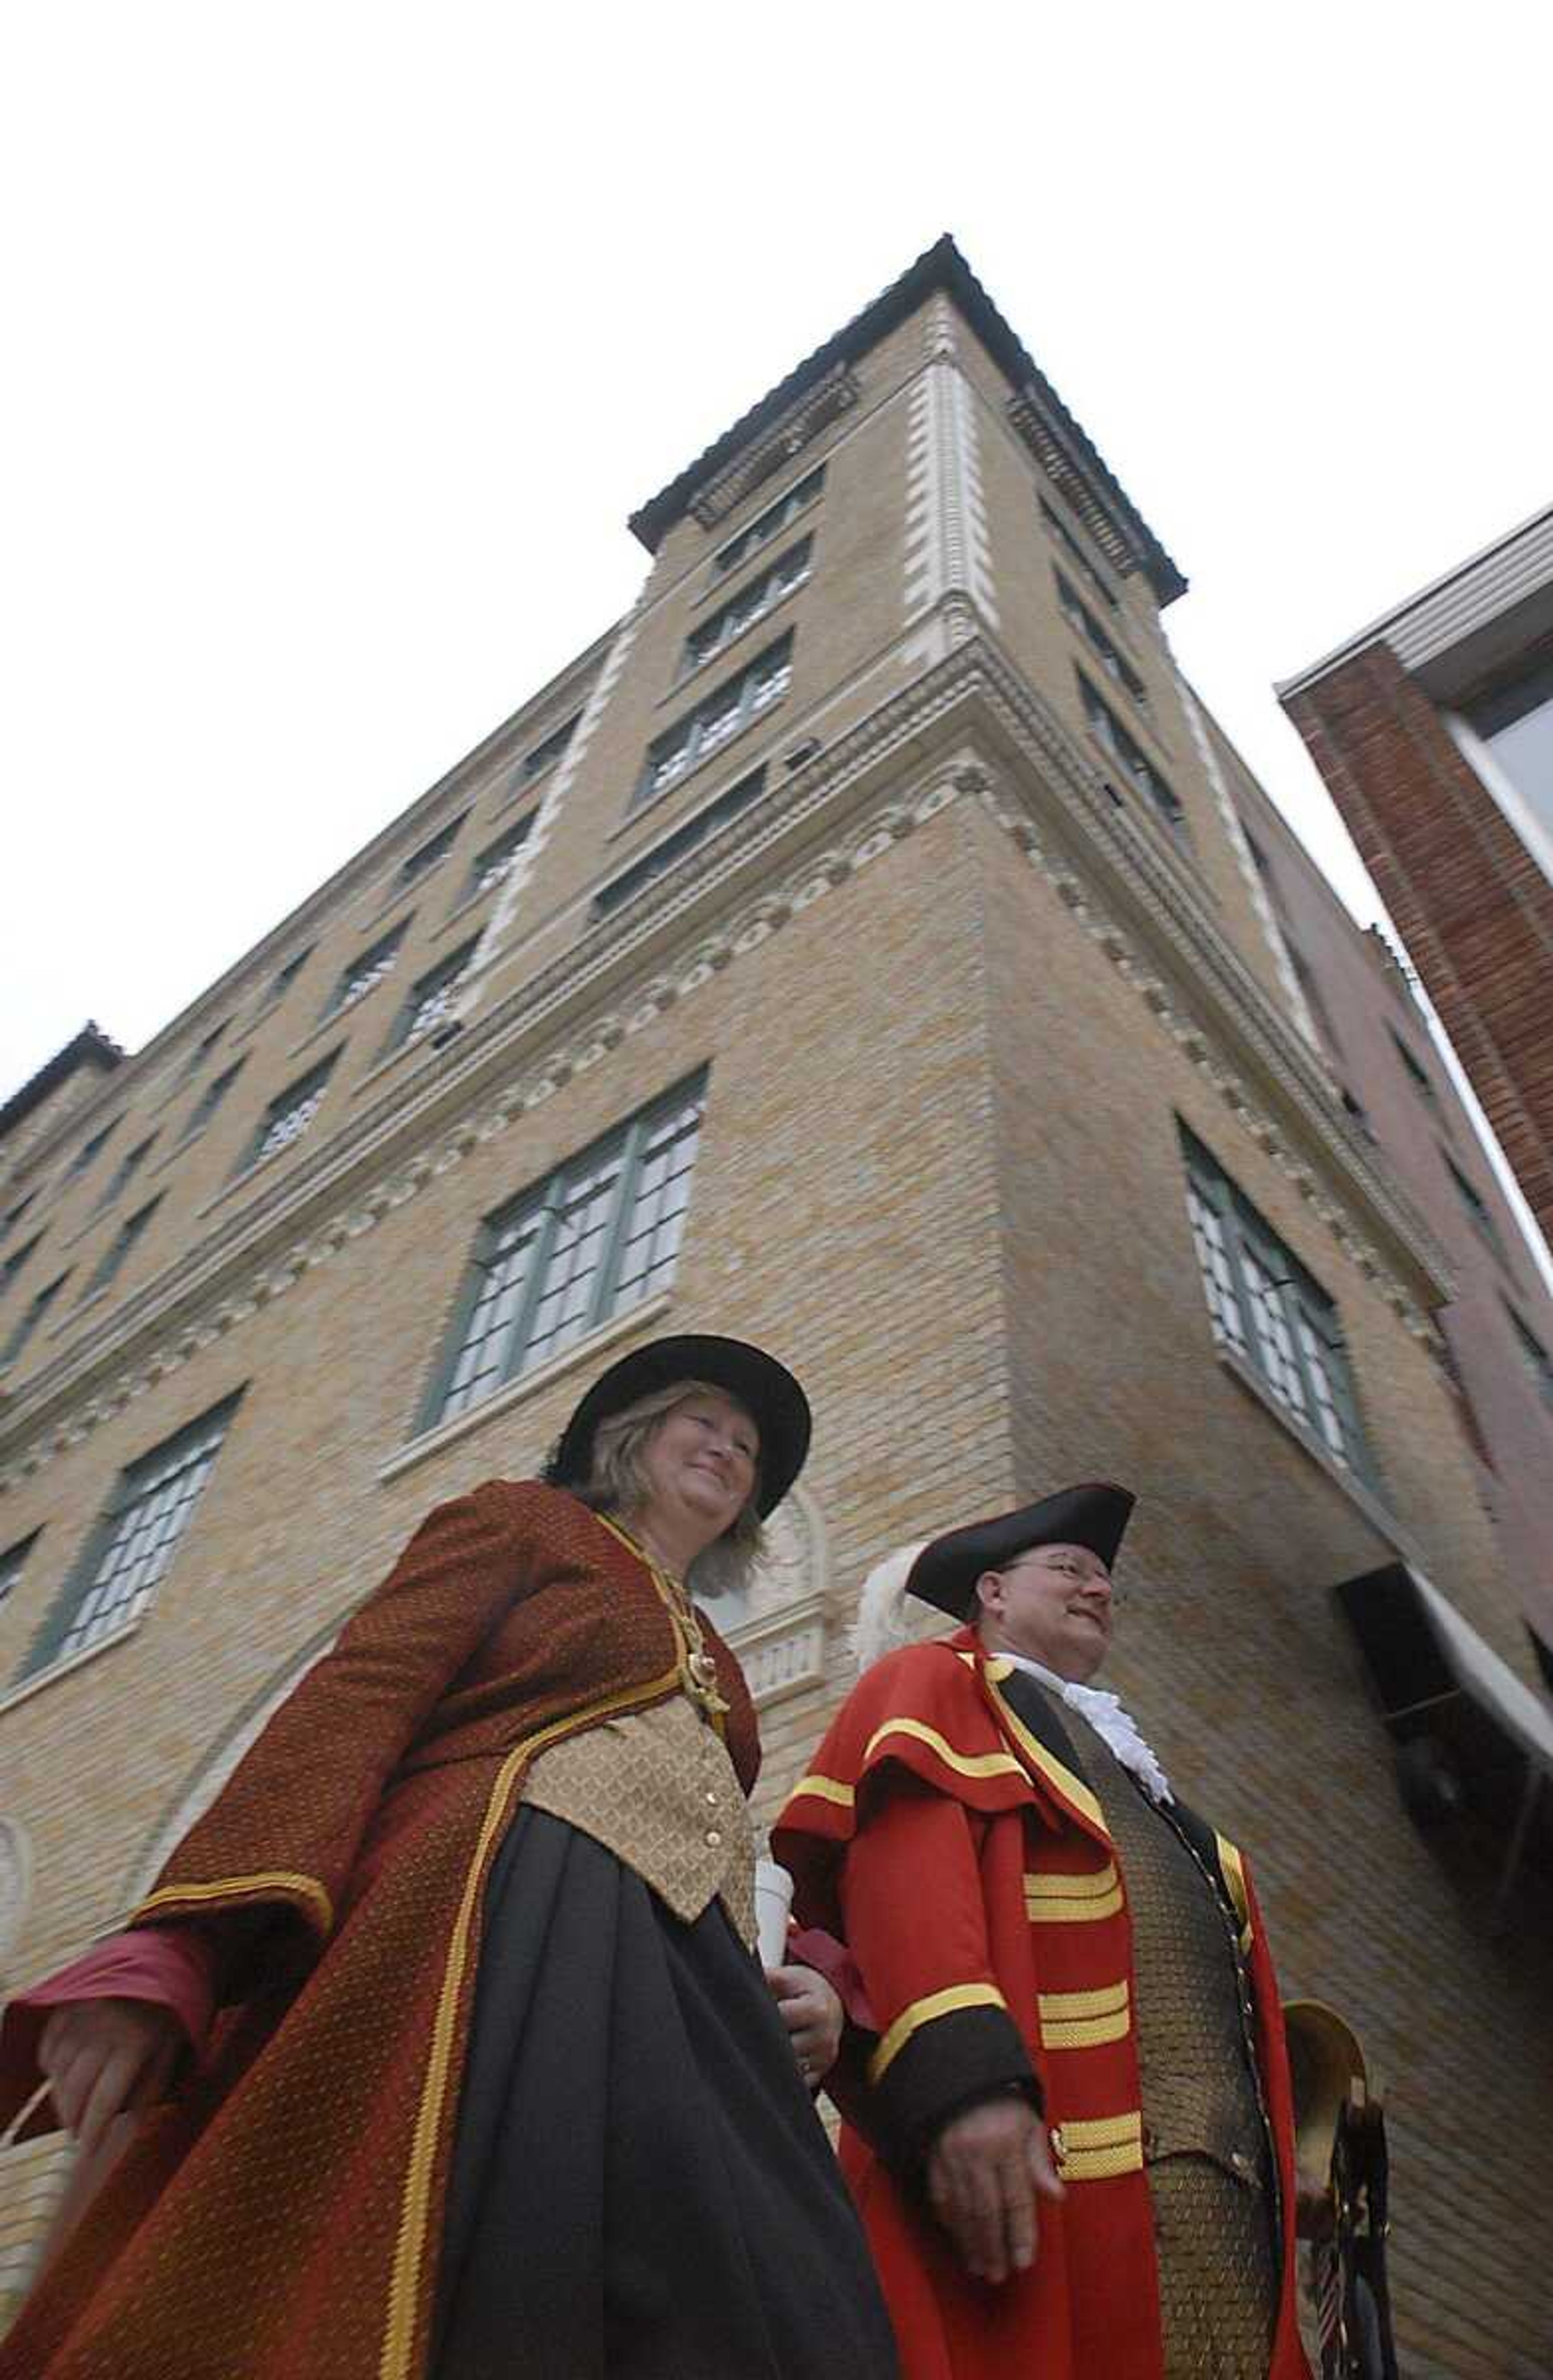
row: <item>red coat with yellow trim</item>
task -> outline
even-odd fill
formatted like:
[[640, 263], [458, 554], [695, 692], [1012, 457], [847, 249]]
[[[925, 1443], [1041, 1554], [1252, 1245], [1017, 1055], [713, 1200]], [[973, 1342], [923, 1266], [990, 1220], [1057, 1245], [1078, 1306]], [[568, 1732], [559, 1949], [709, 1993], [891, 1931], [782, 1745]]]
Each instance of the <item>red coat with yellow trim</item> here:
[[[1008, 1665], [987, 1660], [972, 1630], [907, 1648], [869, 1670], [837, 1717], [772, 1835], [775, 1855], [795, 1873], [799, 1920], [843, 1935], [861, 1972], [874, 2046], [835, 2094], [846, 2106], [842, 2151], [895, 2320], [904, 2380], [1162, 2380], [1162, 2355], [1152, 2219], [1143, 2160], [1139, 2070], [1132, 2009], [1134, 1982], [1125, 1888], [1098, 1802], [1082, 1779], [1024, 1726], [999, 1690]], [[995, 2287], [965, 2275], [920, 2190], [922, 2162], [936, 2131], [960, 2108], [1001, 2088], [1020, 2085], [1038, 2093], [1059, 2140], [1065, 2199], [1040, 2203], [1040, 2248], [1033, 2269]], [[1280, 2002], [1255, 1894], [1238, 1853], [1220, 1844], [1225, 1884], [1239, 1911], [1256, 2001], [1262, 2085], [1274, 2132], [1284, 2225], [1281, 2306], [1268, 2380], [1308, 2380], [1294, 2310], [1292, 2121]]]
[[[491, 1482], [432, 1512], [380, 1588], [288, 1699], [173, 1857], [132, 1923], [199, 1920], [223, 1953], [225, 2010], [203, 2070], [143, 2121], [134, 2145], [0, 2347], [1, 2380], [414, 2380], [425, 2369], [440, 2225], [479, 1951], [481, 1890], [532, 1757], [550, 1742], [678, 1690], [676, 1630], [643, 1564], [572, 1495], [537, 1483]], [[754, 1715], [737, 1664], [707, 1627], [728, 1712], [728, 1746], [747, 1791], [758, 1762]]]

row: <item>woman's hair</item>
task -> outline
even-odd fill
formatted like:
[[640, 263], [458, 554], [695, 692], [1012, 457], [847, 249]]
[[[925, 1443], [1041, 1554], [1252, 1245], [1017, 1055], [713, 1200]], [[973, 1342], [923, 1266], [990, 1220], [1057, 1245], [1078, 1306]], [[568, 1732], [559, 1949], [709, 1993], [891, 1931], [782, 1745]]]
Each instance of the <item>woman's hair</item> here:
[[[589, 1508], [624, 1516], [645, 1504], [651, 1491], [642, 1457], [653, 1431], [671, 1412], [692, 1397], [728, 1394], [709, 1382], [683, 1380], [647, 1394], [601, 1422], [594, 1432], [588, 1479], [575, 1491]], [[698, 1597], [704, 1598], [743, 1589], [764, 1551], [764, 1533], [758, 1509], [759, 1461], [749, 1498], [733, 1524], [692, 1561], [686, 1585]]]

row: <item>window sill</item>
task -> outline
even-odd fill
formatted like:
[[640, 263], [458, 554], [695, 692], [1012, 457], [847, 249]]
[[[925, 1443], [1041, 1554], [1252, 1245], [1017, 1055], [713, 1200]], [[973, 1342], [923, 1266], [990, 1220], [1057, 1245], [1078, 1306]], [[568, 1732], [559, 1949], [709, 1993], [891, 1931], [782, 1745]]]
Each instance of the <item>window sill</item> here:
[[662, 1318], [673, 1303], [673, 1293], [668, 1290], [612, 1318], [554, 1357], [516, 1378], [474, 1407], [413, 1439], [378, 1467], [377, 1478], [385, 1485], [497, 1418], [507, 1415], [576, 1367], [588, 1364], [619, 1340]]
[[6, 1713], [42, 1690], [66, 1678], [138, 1633], [144, 1621], [138, 1618], [69, 1656], [53, 1662], [26, 1677], [0, 1694], [0, 1714]]
[[1253, 1367], [1221, 1342], [1215, 1349], [1219, 1366], [1271, 1417], [1355, 1507], [1370, 1526], [1391, 1547], [1415, 1566], [1423, 1564], [1420, 1550], [1377, 1494], [1347, 1467], [1338, 1463], [1316, 1437], [1274, 1396]]
[[370, 933], [382, 927], [403, 901], [418, 900], [425, 886], [447, 863], [452, 852], [430, 865], [409, 882], [396, 884], [393, 891], [382, 899], [358, 927], [359, 934]]

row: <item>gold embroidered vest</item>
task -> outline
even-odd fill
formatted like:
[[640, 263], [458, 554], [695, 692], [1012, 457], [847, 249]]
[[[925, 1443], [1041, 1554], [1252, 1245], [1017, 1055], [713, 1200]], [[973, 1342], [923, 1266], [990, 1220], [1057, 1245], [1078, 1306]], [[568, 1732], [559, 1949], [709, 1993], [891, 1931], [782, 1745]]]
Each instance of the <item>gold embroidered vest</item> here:
[[524, 1801], [568, 1823], [601, 1844], [641, 1878], [680, 1920], [690, 1924], [719, 1896], [746, 1946], [755, 1947], [754, 1838], [746, 1803], [723, 1741], [684, 1694], [649, 1710], [609, 1719], [546, 1750], [533, 1764], [524, 1790]]

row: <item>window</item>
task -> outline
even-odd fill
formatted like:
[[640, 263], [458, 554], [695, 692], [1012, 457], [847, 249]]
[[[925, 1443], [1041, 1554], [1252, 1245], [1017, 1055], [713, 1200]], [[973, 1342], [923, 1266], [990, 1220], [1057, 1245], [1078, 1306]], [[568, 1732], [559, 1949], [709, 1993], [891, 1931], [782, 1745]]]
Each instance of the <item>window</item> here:
[[337, 1050], [272, 1102], [237, 1171], [243, 1171], [262, 1162], [296, 1142], [306, 1133], [322, 1101], [337, 1055]]
[[1438, 1096], [1434, 1081], [1425, 1066], [1395, 1027], [1388, 1026], [1401, 1063], [1418, 1095], [1431, 1104], [1438, 1104]]
[[1254, 1370], [1275, 1399], [1344, 1467], [1366, 1476], [1370, 1468], [1359, 1425], [1353, 1385], [1337, 1310], [1333, 1303], [1200, 1143], [1182, 1126], [1191, 1224], [1215, 1339]]
[[766, 772], [763, 765], [743, 776], [719, 798], [706, 806], [599, 890], [593, 899], [594, 915], [602, 917], [620, 906], [758, 797], [764, 787]]
[[443, 862], [450, 853], [467, 815], [467, 811], [458, 815], [411, 854], [401, 865], [396, 879], [397, 888], [402, 889], [418, 882]]
[[0, 1369], [15, 1362], [50, 1309], [68, 1277], [67, 1272], [38, 1292], [14, 1327], [0, 1356]]
[[0, 1266], [0, 1295], [7, 1291], [41, 1243], [43, 1233], [40, 1232], [4, 1259]]
[[463, 896], [463, 901], [470, 901], [495, 888], [510, 874], [516, 855], [528, 839], [537, 812], [531, 810], [478, 856], [472, 863]]
[[79, 1148], [63, 1176], [63, 1182], [69, 1183], [86, 1171], [115, 1129], [120, 1119], [116, 1118], [103, 1127]]
[[246, 1061], [241, 1058], [209, 1083], [191, 1111], [182, 1136], [184, 1142], [191, 1139], [204, 1130], [226, 1096]]
[[266, 1009], [276, 1005], [284, 999], [297, 978], [311, 954], [312, 949], [310, 944], [294, 954], [278, 971], [270, 985], [263, 1004]]
[[127, 1188], [150, 1152], [156, 1136], [154, 1133], [122, 1157], [91, 1211], [99, 1214], [110, 1205]]
[[610, 1318], [665, 1288], [673, 1278], [690, 1189], [705, 1097], [703, 1075], [677, 1089], [595, 1144], [487, 1221], [479, 1234], [457, 1321], [422, 1419], [426, 1427], [463, 1413]]
[[37, 1196], [37, 1188], [33, 1187], [7, 1211], [0, 1224], [0, 1241], [6, 1239], [24, 1216]]
[[393, 970], [409, 919], [404, 919], [346, 967], [322, 1014], [326, 1017], [343, 1013], [364, 997]]
[[1147, 708], [1147, 688], [1135, 669], [1128, 662], [1103, 625], [1077, 594], [1061, 570], [1055, 572], [1060, 606], [1069, 623], [1097, 654], [1111, 677], [1122, 685], [1138, 706]]
[[185, 1087], [200, 1071], [226, 1031], [229, 1019], [224, 1019], [203, 1036], [189, 1053], [184, 1066], [177, 1076], [175, 1090]]
[[81, 1302], [104, 1290], [116, 1276], [151, 1220], [160, 1199], [159, 1196], [125, 1220], [104, 1251], [81, 1293]]
[[1083, 576], [1086, 583], [1112, 608], [1117, 608], [1117, 597], [1079, 539], [1043, 494], [1038, 500], [1041, 516], [1047, 528]]
[[1091, 732], [1112, 757], [1177, 842], [1189, 852], [1191, 844], [1183, 809], [1171, 788], [1082, 671], [1076, 673], [1086, 716]]
[[825, 469], [823, 464], [807, 475], [761, 513], [751, 524], [717, 552], [713, 563], [714, 572], [724, 575], [781, 533], [788, 524], [818, 499], [824, 486]]
[[1513, 678], [1466, 707], [1465, 715], [1543, 829], [1553, 832], [1553, 658], [1545, 654]]
[[140, 1616], [166, 1571], [189, 1522], [224, 1438], [237, 1401], [233, 1399], [150, 1452], [122, 1474], [108, 1506], [28, 1652], [20, 1675], [30, 1675], [131, 1624]]
[[1341, 1055], [1342, 1048], [1325, 999], [1315, 974], [1308, 962], [1285, 930], [1284, 946], [1307, 1009], [1329, 1050]]
[[668, 789], [722, 747], [786, 693], [791, 678], [792, 633], [787, 634], [749, 662], [741, 674], [726, 682], [651, 745], [632, 808]]
[[18, 1583], [26, 1562], [40, 1532], [34, 1530], [30, 1535], [0, 1553], [0, 1603], [4, 1602]]
[[805, 581], [808, 575], [812, 540], [806, 537], [770, 565], [770, 568], [696, 627], [686, 638], [679, 674], [683, 677], [702, 667]]
[[1522, 1361], [1546, 1403], [1553, 1408], [1553, 1357], [1508, 1301], [1503, 1302]]
[[449, 1017], [453, 995], [467, 973], [479, 941], [476, 936], [445, 958], [413, 985], [391, 1035], [388, 1049], [398, 1048], [435, 1028]]
[[582, 715], [579, 711], [567, 720], [550, 735], [527, 754], [521, 764], [518, 779], [520, 788], [527, 788], [559, 760], [568, 746]]
[[1480, 1192], [1442, 1148], [1439, 1154], [1450, 1174], [1463, 1209], [1482, 1238], [1499, 1261], [1508, 1266], [1507, 1253], [1496, 1220]]

